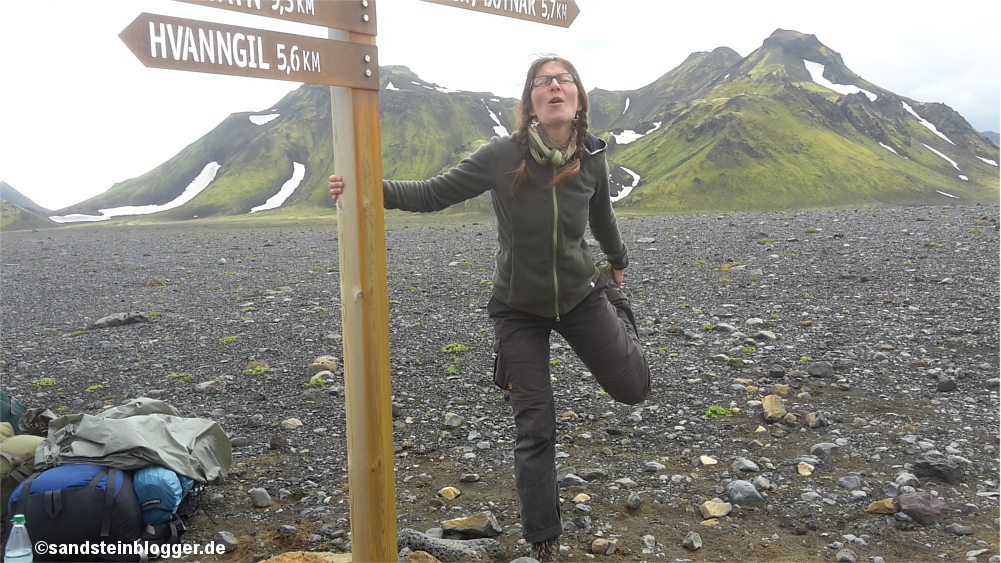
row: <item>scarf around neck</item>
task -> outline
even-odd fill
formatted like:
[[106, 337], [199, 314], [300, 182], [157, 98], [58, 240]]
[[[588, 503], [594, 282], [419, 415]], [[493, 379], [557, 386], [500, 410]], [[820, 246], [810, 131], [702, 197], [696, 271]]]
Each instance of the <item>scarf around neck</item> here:
[[551, 141], [539, 127], [528, 127], [529, 141], [529, 147], [531, 154], [536, 162], [544, 166], [551, 163], [554, 167], [559, 168], [565, 165], [571, 160], [575, 153], [576, 149], [576, 133], [575, 129], [572, 133], [567, 146], [560, 146]]

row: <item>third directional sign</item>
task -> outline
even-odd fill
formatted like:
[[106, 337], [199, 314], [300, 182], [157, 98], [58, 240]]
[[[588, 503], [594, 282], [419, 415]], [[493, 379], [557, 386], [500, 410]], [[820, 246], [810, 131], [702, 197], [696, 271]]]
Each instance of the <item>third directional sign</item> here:
[[479, 12], [510, 17], [545, 24], [563, 27], [569, 27], [573, 22], [580, 12], [575, 0], [423, 0], [427, 2], [467, 9]]
[[237, 0], [234, 4], [234, 0], [176, 0], [183, 2], [219, 8], [303, 23], [311, 24], [376, 36], [376, 0], [263, 0]]
[[142, 13], [119, 36], [143, 64], [148, 67], [274, 79], [364, 89], [379, 90], [379, 76], [376, 46], [331, 40]]

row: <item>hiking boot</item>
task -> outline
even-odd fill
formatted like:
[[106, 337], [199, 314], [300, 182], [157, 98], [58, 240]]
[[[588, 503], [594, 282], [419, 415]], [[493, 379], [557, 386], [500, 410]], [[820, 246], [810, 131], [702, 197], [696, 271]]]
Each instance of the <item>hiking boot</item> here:
[[541, 563], [554, 562], [556, 561], [555, 554], [558, 549], [558, 536], [542, 541], [543, 542], [532, 543], [531, 552], [531, 556]]

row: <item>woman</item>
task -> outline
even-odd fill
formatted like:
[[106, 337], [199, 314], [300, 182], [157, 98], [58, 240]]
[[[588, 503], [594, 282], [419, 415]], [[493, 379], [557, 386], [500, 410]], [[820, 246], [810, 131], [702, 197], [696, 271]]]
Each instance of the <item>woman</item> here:
[[[497, 221], [499, 247], [488, 311], [494, 325], [494, 383], [509, 392], [516, 425], [515, 478], [521, 505], [522, 532], [538, 561], [553, 561], [562, 529], [555, 458], [556, 414], [549, 370], [549, 340], [552, 330], [562, 335], [608, 394], [624, 404], [643, 402], [650, 390], [650, 374], [637, 338], [635, 321], [628, 301], [619, 290], [628, 261], [609, 196], [609, 175], [604, 153], [606, 144], [588, 132], [588, 98], [574, 66], [560, 57], [543, 57], [529, 68], [519, 108], [519, 128], [511, 137], [494, 137], [449, 172], [424, 182], [383, 181], [385, 207], [420, 212], [437, 211], [490, 190]], [[599, 273], [584, 234], [589, 225], [609, 263]], [[333, 200], [345, 190], [342, 178], [334, 174], [328, 181]]]

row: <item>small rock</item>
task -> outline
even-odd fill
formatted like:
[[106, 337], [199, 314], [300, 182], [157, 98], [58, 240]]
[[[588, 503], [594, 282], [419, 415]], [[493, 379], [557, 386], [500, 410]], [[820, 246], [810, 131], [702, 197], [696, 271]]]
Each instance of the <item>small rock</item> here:
[[806, 414], [806, 422], [808, 427], [812, 429], [826, 427], [831, 425], [828, 413], [820, 411], [816, 412]]
[[572, 473], [569, 473], [560, 481], [559, 488], [566, 488], [571, 487], [588, 488], [589, 482], [576, 475]]
[[453, 500], [461, 495], [461, 491], [454, 487], [449, 486], [443, 488], [438, 491], [438, 494], [448, 499]]
[[764, 503], [764, 498], [754, 485], [750, 482], [742, 480], [733, 480], [726, 485], [726, 492], [731, 503], [742, 506], [749, 505], [758, 505]]
[[271, 439], [268, 447], [272, 450], [283, 452], [289, 452], [287, 441], [283, 436], [276, 436]]
[[200, 383], [195, 386], [195, 391], [199, 393], [210, 394], [218, 393], [227, 386], [226, 381], [216, 380], [205, 382]]
[[806, 371], [811, 377], [830, 377], [833, 373], [833, 366], [828, 362], [816, 362], [809, 365]]
[[693, 531], [689, 531], [682, 542], [682, 546], [686, 549], [692, 550], [696, 550], [700, 549], [703, 545], [702, 539], [699, 534]]
[[958, 387], [956, 380], [950, 377], [943, 376], [938, 379], [936, 386], [936, 390], [940, 392], [948, 392], [955, 391]]
[[782, 419], [787, 413], [787, 412], [783, 406], [783, 401], [781, 397], [777, 395], [768, 395], [762, 399], [762, 407], [764, 410], [764, 420], [767, 422], [776, 422]]
[[137, 312], [119, 313], [103, 317], [92, 323], [85, 328], [90, 329], [94, 329], [114, 327], [132, 324], [148, 322], [149, 318], [145, 313]]
[[857, 476], [847, 476], [839, 478], [836, 482], [836, 486], [846, 489], [850, 490], [854, 490], [859, 488], [862, 484], [861, 479]]
[[972, 527], [954, 523], [947, 526], [946, 529], [947, 533], [958, 536], [965, 536], [972, 535], [973, 533]]
[[281, 422], [282, 428], [287, 429], [295, 429], [303, 426], [303, 422], [296, 418], [290, 418]]
[[591, 544], [590, 549], [590, 553], [597, 555], [610, 555], [614, 553], [617, 547], [617, 539], [596, 538]]
[[903, 494], [896, 498], [901, 512], [905, 514], [919, 524], [926, 526], [931, 525], [946, 518], [950, 513], [950, 508], [946, 503], [926, 492], [916, 492]]
[[501, 535], [503, 530], [496, 518], [493, 514], [485, 512], [466, 517], [453, 519], [442, 522], [442, 526], [446, 535], [450, 533], [457, 533], [464, 539], [491, 538]]
[[717, 460], [709, 456], [702, 455], [692, 460], [692, 465], [696, 467], [705, 466], [710, 466], [718, 464]]
[[272, 500], [268, 492], [262, 488], [253, 488], [248, 491], [251, 500], [255, 507], [260, 508], [264, 508], [268, 507], [272, 504]]
[[961, 481], [963, 477], [962, 470], [957, 462], [937, 452], [927, 452], [915, 461], [913, 470], [915, 475], [920, 476], [938, 478], [950, 484], [956, 484]]
[[761, 471], [759, 466], [754, 462], [742, 457], [737, 457], [731, 466], [731, 470], [746, 473], [757, 473]]
[[214, 536], [213, 540], [215, 543], [220, 544], [225, 548], [225, 552], [228, 553], [235, 551], [238, 546], [238, 541], [233, 533], [226, 531], [218, 531]]
[[853, 550], [845, 548], [839, 551], [836, 556], [836, 563], [858, 563], [858, 556]]
[[719, 518], [728, 515], [733, 509], [732, 505], [733, 504], [713, 501], [705, 501], [700, 507], [700, 511], [704, 519]]
[[316, 357], [309, 366], [309, 374], [312, 375], [324, 371], [328, 371], [332, 372], [338, 369], [339, 365], [337, 360], [334, 356], [327, 355]]
[[642, 500], [638, 493], [631, 491], [627, 503], [627, 507], [632, 510], [638, 509], [642, 504]]
[[914, 487], [916, 488], [921, 486], [920, 482], [914, 474], [902, 471], [896, 475], [894, 482], [898, 487], [907, 486]]
[[833, 443], [820, 443], [811, 447], [810, 454], [821, 458], [826, 458], [839, 453], [840, 449], [838, 445]]

